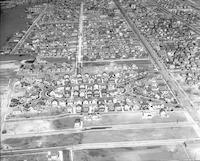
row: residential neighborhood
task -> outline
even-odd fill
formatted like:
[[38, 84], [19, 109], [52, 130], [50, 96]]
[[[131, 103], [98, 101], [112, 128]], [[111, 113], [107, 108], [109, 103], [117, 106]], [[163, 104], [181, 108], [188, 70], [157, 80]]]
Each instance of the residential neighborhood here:
[[199, 153], [200, 135], [200, 4], [186, 0], [39, 0], [33, 1], [29, 0], [21, 2], [11, 0], [3, 4], [5, 10], [15, 9], [14, 4], [19, 7], [24, 5], [27, 23], [23, 30], [12, 34], [1, 48], [0, 73], [2, 77], [1, 111], [1, 161], [121, 161], [184, 160], [191, 161], [200, 159]]

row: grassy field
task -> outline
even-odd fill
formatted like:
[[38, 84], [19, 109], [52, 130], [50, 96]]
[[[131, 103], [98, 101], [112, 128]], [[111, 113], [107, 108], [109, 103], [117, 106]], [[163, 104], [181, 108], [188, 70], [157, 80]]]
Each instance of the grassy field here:
[[29, 137], [19, 138], [15, 138], [7, 139], [1, 143], [4, 144], [9, 145], [11, 149], [24, 149], [35, 148], [46, 147], [50, 147], [63, 146], [80, 144], [82, 139], [83, 134], [82, 133], [79, 133], [75, 134], [68, 134], [64, 135], [64, 134], [55, 135], [41, 136]]
[[91, 73], [96, 74], [100, 72], [98, 71], [104, 71], [109, 72], [113, 71], [117, 72], [119, 69], [116, 68], [120, 67], [124, 65], [130, 66], [134, 65], [133, 64], [137, 66], [138, 70], [152, 71], [154, 67], [152, 65], [150, 60], [131, 60], [129, 61], [124, 61], [108, 62], [90, 62], [86, 63], [88, 62], [83, 63], [83, 73]]
[[154, 128], [142, 129], [136, 129], [122, 130], [104, 131], [100, 131], [83, 133], [83, 138], [82, 143], [94, 143], [94, 142], [98, 143], [105, 142], [111, 142], [130, 141], [138, 141], [151, 140], [170, 139], [185, 139], [193, 137], [197, 137], [197, 135], [192, 127], [177, 127], [173, 128], [158, 128], [152, 129]]
[[[124, 113], [108, 115], [102, 115], [101, 119], [97, 120], [87, 121], [86, 119], [84, 122], [84, 127], [97, 126], [102, 126], [117, 125], [122, 124], [120, 125], [133, 124], [137, 124], [154, 123], [158, 123], [179, 122], [186, 122], [187, 120], [183, 111], [175, 111], [170, 113], [168, 118], [162, 118], [159, 116], [155, 116], [151, 119], [142, 119], [142, 114], [140, 113]], [[6, 122], [4, 129], [5, 129], [7, 134], [19, 134], [28, 133], [45, 132], [53, 130], [61, 130], [65, 129], [74, 128], [74, 123], [76, 119], [81, 118], [79, 117], [64, 117], [59, 119], [51, 120], [29, 120], [13, 122]]]
[[31, 120], [29, 121], [24, 121], [10, 122], [6, 122], [4, 129], [5, 129], [7, 134], [17, 134], [30, 133], [34, 133], [48, 131], [53, 129], [51, 124], [50, 121], [46, 120]]
[[101, 119], [97, 120], [88, 121], [84, 121], [84, 127], [93, 126], [100, 126], [113, 125], [117, 125], [122, 124], [120, 125], [129, 124], [136, 124], [153, 123], [159, 123], [176, 122], [183, 122], [187, 121], [187, 117], [186, 119], [184, 112], [180, 111], [176, 111], [178, 112], [173, 112], [169, 113], [169, 117], [167, 118], [162, 118], [159, 116], [155, 116], [151, 119], [142, 119], [142, 113], [125, 113], [109, 115], [103, 115]]
[[187, 156], [183, 149], [179, 146], [175, 147], [157, 146], [153, 147], [149, 147], [121, 148], [103, 149], [83, 150], [79, 151], [75, 151], [74, 156], [74, 161], [160, 161], [179, 160], [183, 161], [184, 160], [188, 160]]
[[176, 127], [174, 128], [158, 128], [152, 129], [154, 128], [140, 129], [118, 130], [110, 130], [104, 131], [106, 130], [92, 131], [88, 132], [88, 131], [82, 133], [66, 134], [52, 135], [44, 136], [40, 136], [30, 137], [6, 139], [7, 140], [2, 141], [2, 144], [6, 144], [7, 145], [12, 149], [26, 149], [30, 148], [49, 147], [50, 147], [73, 145], [91, 143], [99, 143], [112, 142], [133, 141], [155, 140], [166, 139], [187, 139], [197, 137], [197, 135], [192, 127]]
[[[41, 151], [33, 153], [20, 153], [13, 155], [6, 156], [2, 156], [1, 161], [49, 161], [48, 158], [49, 157], [48, 152], [51, 152], [51, 156], [57, 156], [59, 155], [59, 151], [57, 150], [51, 150], [47, 151]], [[62, 151], [63, 157], [63, 161], [69, 161], [69, 152], [68, 150], [64, 150]]]
[[53, 129], [58, 130], [72, 128], [74, 128], [74, 123], [76, 119], [81, 118], [79, 117], [64, 117], [66, 118], [56, 119], [58, 120], [53, 120], [52, 123]]
[[45, 132], [55, 130], [60, 130], [65, 129], [74, 128], [74, 123], [77, 118], [80, 118], [78, 117], [65, 117], [61, 118], [52, 120], [32, 120], [19, 121], [15, 122], [9, 121], [11, 122], [6, 122], [4, 129], [6, 130], [7, 134], [17, 134], [30, 133]]
[[23, 161], [25, 160], [30, 161], [28, 160], [33, 161], [48, 161], [47, 154], [48, 153], [42, 153], [38, 154], [39, 153], [35, 154], [31, 154], [30, 155], [28, 154], [22, 155], [12, 156], [0, 158], [3, 160], [1, 161]]

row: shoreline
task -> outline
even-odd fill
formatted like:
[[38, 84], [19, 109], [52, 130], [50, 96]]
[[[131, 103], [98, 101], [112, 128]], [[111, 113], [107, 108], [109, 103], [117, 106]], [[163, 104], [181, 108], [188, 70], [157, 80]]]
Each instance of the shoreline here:
[[0, 32], [1, 36], [0, 43], [0, 49], [1, 49], [6, 46], [9, 40], [10, 39], [11, 39], [14, 34], [21, 31], [26, 30], [26, 29], [28, 25], [29, 20], [27, 18], [27, 13], [25, 12], [26, 8], [31, 6], [32, 5], [24, 4], [22, 5], [18, 5], [12, 8], [5, 9], [1, 9], [1, 17]]

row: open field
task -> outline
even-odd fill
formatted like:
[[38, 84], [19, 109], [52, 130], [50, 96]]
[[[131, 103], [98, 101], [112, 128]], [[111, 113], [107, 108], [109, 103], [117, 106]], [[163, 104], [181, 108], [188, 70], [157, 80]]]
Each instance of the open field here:
[[152, 147], [139, 147], [131, 148], [133, 147], [123, 148], [101, 149], [95, 149], [87, 150], [75, 151], [74, 154], [74, 161], [81, 161], [85, 160], [90, 161], [137, 161], [160, 161], [160, 160], [164, 161], [175, 160], [179, 160], [183, 161], [184, 160], [188, 160], [188, 158], [185, 152], [181, 146], [173, 146], [169, 147], [165, 146], [154, 146]]
[[[86, 120], [83, 121], [83, 127], [100, 126], [120, 125], [133, 124], [140, 124], [159, 123], [182, 122], [186, 122], [188, 121], [183, 111], [174, 111], [169, 113], [168, 112], [169, 116], [170, 117], [162, 118], [158, 115], [155, 116], [151, 119], [142, 119], [142, 113], [118, 113], [108, 114], [102, 115], [100, 119], [98, 120], [94, 120], [90, 121]], [[68, 116], [56, 119], [49, 120], [51, 119], [42, 120], [38, 120], [38, 119], [34, 120], [30, 120], [18, 121], [15, 122], [11, 121], [7, 121], [5, 124], [4, 130], [6, 130], [6, 134], [19, 134], [28, 133], [43, 132], [47, 132], [53, 130], [58, 130], [69, 129], [74, 128], [74, 123], [76, 119], [81, 118], [79, 117], [66, 117]]]
[[[41, 151], [33, 153], [21, 153], [13, 155], [6, 156], [2, 156], [2, 161], [26, 161], [24, 160], [29, 161], [49, 161], [50, 156], [54, 156], [59, 157], [59, 151], [57, 150], [53, 151], [55, 150], [50, 150], [48, 151]], [[60, 157], [61, 158], [63, 158], [63, 161], [69, 161], [69, 152], [68, 150], [64, 150], [62, 151], [60, 150], [61, 154]], [[49, 152], [50, 154], [47, 153]]]
[[189, 127], [184, 127], [152, 128], [140, 129], [118, 130], [108, 130], [86, 131], [81, 133], [65, 134], [54, 135], [40, 136], [31, 137], [17, 138], [13, 138], [7, 139], [2, 141], [2, 145], [6, 145], [11, 149], [27, 149], [32, 148], [47, 147], [64, 146], [81, 144], [94, 143], [118, 142], [127, 141], [143, 141], [147, 140], [176, 139], [185, 139], [196, 138], [198, 137], [196, 133], [192, 127], [188, 126]]
[[83, 74], [84, 72], [89, 73], [99, 73], [99, 71], [104, 71], [108, 72], [113, 71], [113, 68], [116, 71], [120, 69], [116, 69], [124, 65], [131, 67], [133, 65], [134, 65], [139, 69], [137, 70], [153, 71], [154, 68], [152, 64], [151, 65], [151, 61], [147, 59], [148, 60], [139, 60], [119, 61], [112, 61], [108, 62], [104, 61], [98, 62], [84, 62], [83, 65]]
[[55, 120], [47, 119], [37, 119], [33, 120], [15, 121], [7, 121], [5, 124], [4, 130], [6, 130], [6, 133], [9, 134], [21, 134], [28, 133], [45, 132], [55, 130], [60, 130], [65, 129], [74, 128], [74, 123], [77, 118], [81, 118], [79, 117], [63, 117], [65, 118], [53, 119]]
[[12, 122], [6, 122], [5, 125], [4, 130], [6, 130], [6, 133], [9, 134], [19, 134], [35, 132], [40, 132], [49, 131], [53, 128], [52, 127], [49, 121], [41, 120], [30, 120], [32, 121], [28, 121]]
[[104, 142], [111, 142], [130, 141], [150, 140], [170, 139], [185, 139], [197, 137], [197, 135], [192, 127], [174, 127], [172, 128], [158, 128], [152, 129], [154, 128], [142, 129], [137, 129], [131, 130], [133, 129], [128, 130], [118, 131], [99, 131], [93, 132], [83, 133], [83, 138], [82, 143], [90, 143], [99, 142], [97, 143]]
[[25, 160], [30, 161], [28, 160], [35, 161], [48, 161], [47, 155], [46, 151], [45, 153], [28, 154], [22, 155], [12, 156], [0, 158], [3, 160], [1, 161], [23, 161]]
[[154, 123], [160, 123], [177, 122], [186, 122], [187, 120], [183, 111], [175, 111], [169, 113], [169, 117], [167, 118], [162, 118], [158, 115], [155, 116], [151, 119], [142, 119], [142, 113], [126, 113], [107, 115], [102, 115], [101, 118], [102, 119], [89, 121], [84, 121], [84, 127], [93, 126], [100, 126], [113, 125], [117, 125], [122, 124], [120, 125], [129, 124], [137, 124]]

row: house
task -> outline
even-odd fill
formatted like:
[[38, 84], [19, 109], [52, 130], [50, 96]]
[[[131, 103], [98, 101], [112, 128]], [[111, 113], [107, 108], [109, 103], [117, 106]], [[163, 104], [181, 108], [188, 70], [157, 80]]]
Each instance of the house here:
[[83, 121], [79, 118], [75, 120], [74, 124], [74, 128], [82, 128], [83, 126]]
[[52, 107], [57, 107], [59, 105], [59, 101], [57, 99], [53, 99], [51, 103]]
[[105, 112], [105, 105], [102, 103], [98, 105], [98, 112]]
[[48, 159], [48, 161], [63, 161], [63, 151], [48, 151], [47, 157]]
[[114, 104], [114, 107], [116, 111], [122, 111], [122, 108], [119, 102], [118, 102]]
[[142, 119], [149, 119], [153, 118], [154, 114], [152, 112], [146, 111], [148, 112], [143, 112], [142, 115]]
[[81, 113], [82, 111], [82, 105], [81, 104], [77, 104], [76, 107], [76, 113]]
[[164, 118], [169, 117], [169, 116], [163, 108], [161, 109], [160, 109], [159, 113], [162, 118]]
[[66, 101], [60, 100], [59, 103], [60, 106], [65, 107], [66, 105]]

